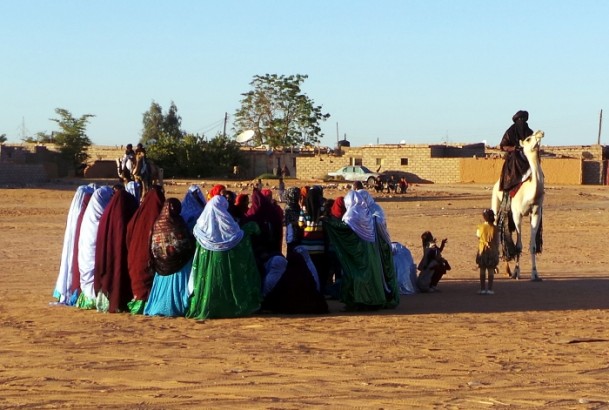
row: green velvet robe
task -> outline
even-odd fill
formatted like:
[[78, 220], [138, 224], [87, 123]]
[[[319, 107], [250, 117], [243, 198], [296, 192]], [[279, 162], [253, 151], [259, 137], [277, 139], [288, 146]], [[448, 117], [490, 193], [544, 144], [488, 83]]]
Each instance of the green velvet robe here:
[[[367, 242], [358, 237], [349, 226], [343, 222], [330, 217], [325, 223], [324, 228], [327, 233], [329, 241], [333, 244], [343, 269], [343, 277], [341, 281], [341, 289], [340, 300], [349, 308], [393, 308], [399, 304], [399, 294], [396, 275], [391, 248], [391, 244], [382, 239], [377, 226], [375, 243]], [[389, 292], [385, 291], [384, 282], [387, 286]]]
[[261, 303], [261, 276], [258, 270], [251, 245], [251, 235], [261, 233], [258, 225], [254, 223], [248, 223], [242, 227], [245, 233], [244, 237], [237, 246], [228, 251], [211, 251], [203, 248], [197, 243], [192, 269], [194, 277], [194, 289], [190, 299], [189, 307], [185, 317], [198, 319], [239, 317], [251, 314], [259, 310]]

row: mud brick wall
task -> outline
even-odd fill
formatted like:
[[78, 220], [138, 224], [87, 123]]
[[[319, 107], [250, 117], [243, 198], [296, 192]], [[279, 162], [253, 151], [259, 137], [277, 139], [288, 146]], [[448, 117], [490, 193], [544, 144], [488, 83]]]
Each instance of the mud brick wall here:
[[89, 147], [87, 152], [89, 156], [89, 163], [92, 163], [96, 161], [114, 161], [118, 158], [122, 158], [124, 154], [125, 150], [125, 146], [109, 146], [93, 145]]
[[[481, 183], [494, 184], [498, 179], [504, 162], [503, 158], [487, 158], [483, 155], [467, 158], [452, 157], [448, 158], [437, 158], [431, 157], [433, 147], [411, 146], [413, 147], [375, 147], [371, 149], [346, 149], [344, 156], [337, 156], [319, 155], [311, 157], [300, 157], [296, 159], [297, 165], [297, 178], [302, 179], [321, 179], [329, 172], [353, 163], [360, 163], [374, 171], [380, 166], [380, 171], [399, 171], [407, 173], [411, 182], [450, 183]], [[542, 158], [542, 166], [547, 184], [577, 184], [588, 183], [599, 184], [600, 180], [595, 170], [593, 182], [586, 182], [586, 165], [592, 163], [601, 163], [597, 161], [585, 161], [580, 158]], [[408, 165], [401, 164], [404, 158], [408, 159]]]
[[[301, 179], [321, 179], [329, 173], [349, 164], [361, 164], [375, 171], [403, 171], [412, 182], [455, 183], [494, 183], [498, 178], [503, 162], [499, 152], [481, 144], [461, 145], [389, 144], [359, 147], [343, 147], [340, 155], [330, 154], [300, 154], [278, 151], [270, 155], [265, 151], [243, 148], [245, 163], [240, 178], [252, 179], [264, 173], [271, 173], [276, 166], [288, 165], [291, 176]], [[542, 146], [542, 164], [547, 184], [602, 184], [607, 171], [605, 163], [609, 154], [609, 148], [601, 145], [584, 146]], [[66, 174], [65, 166], [58, 159], [58, 148], [52, 144], [0, 144], [0, 184], [22, 184], [43, 182]], [[93, 145], [89, 149], [91, 172], [115, 177], [116, 170], [112, 162], [124, 154], [124, 146], [101, 146]], [[227, 175], [232, 174], [232, 169], [227, 171]], [[28, 166], [21, 168], [16, 165]]]
[[[564, 185], [573, 184], [577, 185], [582, 183], [583, 173], [583, 160], [574, 158], [542, 158], [542, 168], [544, 172], [545, 184], [551, 184]], [[500, 158], [461, 158], [460, 182], [465, 183], [479, 183], [494, 184], [499, 178], [504, 161]]]
[[[296, 159], [298, 154], [291, 153], [278, 150], [272, 152], [272, 154], [264, 150], [242, 149], [242, 151], [244, 162], [239, 178], [244, 179], [254, 179], [263, 174], [272, 173], [275, 168], [283, 168], [284, 165], [287, 165], [291, 177], [294, 177], [296, 172]], [[226, 172], [231, 175], [233, 170], [231, 169]]]
[[[337, 170], [344, 166], [352, 164], [360, 164], [367, 167], [371, 170], [380, 172], [387, 171], [397, 171], [406, 173], [408, 179], [415, 182], [456, 183], [460, 180], [460, 156], [477, 154], [484, 156], [484, 145], [463, 151], [456, 147], [452, 147], [447, 151], [445, 147], [422, 145], [382, 145], [367, 147], [344, 147], [342, 156], [336, 156], [323, 154], [312, 157], [300, 157], [296, 159], [297, 165], [297, 178], [304, 179], [315, 179], [322, 178], [329, 172]], [[450, 157], [432, 157], [432, 155], [441, 155], [442, 153], [450, 155]]]
[[15, 185], [26, 185], [44, 183], [49, 181], [50, 179], [44, 164], [28, 164], [6, 163], [0, 163], [0, 186]]
[[606, 153], [606, 147], [599, 145], [588, 145], [586, 146], [554, 146], [542, 147], [543, 153], [554, 155], [558, 157], [569, 157], [583, 160], [582, 167], [582, 175], [581, 184], [602, 184], [604, 174], [603, 163]]
[[107, 160], [99, 160], [94, 162], [90, 165], [85, 168], [84, 173], [84, 178], [118, 178], [118, 173], [117, 166], [115, 161]]

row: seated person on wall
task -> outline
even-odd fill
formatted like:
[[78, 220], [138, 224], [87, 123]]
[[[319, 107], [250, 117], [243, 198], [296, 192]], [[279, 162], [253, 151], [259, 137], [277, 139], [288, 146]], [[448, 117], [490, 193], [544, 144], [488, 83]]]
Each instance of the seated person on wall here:
[[375, 183], [374, 188], [377, 193], [381, 193], [382, 192], [384, 188], [384, 184], [381, 178], [380, 177], [376, 179]]
[[399, 194], [406, 193], [408, 187], [408, 183], [405, 177], [401, 177], [397, 184], [396, 193], [401, 193]]
[[397, 181], [396, 181], [394, 176], [392, 174], [387, 181], [385, 189], [387, 190], [387, 193], [391, 193], [392, 192], [397, 193]]
[[363, 183], [360, 181], [355, 181], [352, 186], [352, 190], [359, 190], [364, 189]]

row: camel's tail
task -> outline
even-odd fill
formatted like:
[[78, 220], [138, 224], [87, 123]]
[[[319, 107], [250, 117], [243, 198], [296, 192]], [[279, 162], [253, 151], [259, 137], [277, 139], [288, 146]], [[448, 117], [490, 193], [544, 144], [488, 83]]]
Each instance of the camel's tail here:
[[511, 200], [508, 195], [505, 194], [499, 208], [499, 213], [497, 223], [499, 230], [500, 239], [502, 250], [502, 256], [504, 260], [509, 261], [513, 259], [520, 254], [519, 250], [513, 240], [512, 233], [515, 229], [515, 225], [512, 217], [510, 208], [511, 204], [510, 205]]

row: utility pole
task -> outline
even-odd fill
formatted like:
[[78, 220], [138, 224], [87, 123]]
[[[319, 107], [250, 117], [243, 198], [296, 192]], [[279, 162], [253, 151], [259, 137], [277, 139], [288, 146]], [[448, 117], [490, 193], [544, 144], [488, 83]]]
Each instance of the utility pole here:
[[228, 115], [225, 111], [225, 114], [223, 128], [223, 137], [226, 138], [226, 129], [228, 117]]
[[26, 127], [25, 120], [23, 116], [22, 119], [22, 123], [20, 129], [20, 133], [22, 141], [23, 141], [28, 137], [29, 131]]
[[599, 117], [599, 128], [598, 133], [597, 144], [600, 145], [601, 143], [601, 138], [602, 122], [602, 118], [603, 110], [601, 109]]
[[337, 121], [336, 123], [336, 127], [337, 143], [337, 148], [339, 145], [339, 126]]

